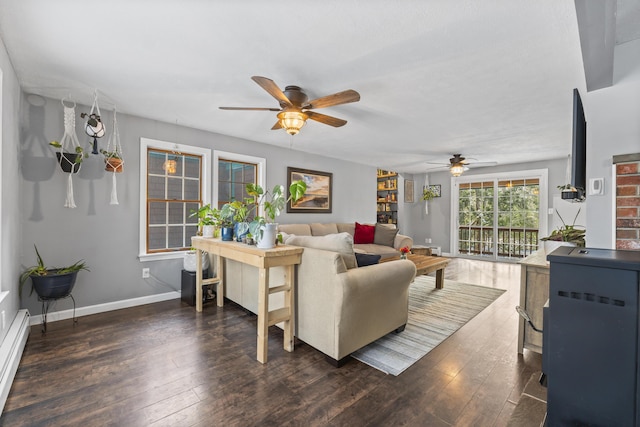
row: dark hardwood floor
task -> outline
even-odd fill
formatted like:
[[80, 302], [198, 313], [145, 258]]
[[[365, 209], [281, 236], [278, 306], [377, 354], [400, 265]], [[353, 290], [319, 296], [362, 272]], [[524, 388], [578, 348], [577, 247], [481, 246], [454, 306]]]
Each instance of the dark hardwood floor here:
[[323, 355], [304, 343], [298, 343], [293, 354], [282, 350], [282, 330], [271, 326], [269, 333], [269, 361], [265, 366], [256, 361], [256, 317], [229, 302], [222, 309], [208, 303], [201, 315], [179, 300], [175, 300], [83, 317], [74, 326], [70, 320], [49, 323], [46, 335], [41, 334], [39, 325], [33, 327], [16, 377], [0, 421], [3, 426], [115, 426], [312, 425], [358, 426], [364, 425], [451, 426], [505, 426], [529, 377], [541, 368], [541, 356], [526, 350], [524, 356], [517, 354], [517, 314], [514, 308], [519, 302], [520, 265], [453, 259], [446, 270], [447, 279], [508, 289], [500, 298], [414, 365], [397, 377], [386, 375], [355, 360], [338, 369], [325, 362]]

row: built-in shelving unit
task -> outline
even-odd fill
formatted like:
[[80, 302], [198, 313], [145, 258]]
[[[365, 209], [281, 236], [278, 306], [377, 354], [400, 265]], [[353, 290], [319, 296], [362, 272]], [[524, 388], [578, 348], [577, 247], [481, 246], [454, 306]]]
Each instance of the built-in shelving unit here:
[[398, 212], [398, 176], [396, 172], [377, 169], [377, 223], [391, 223], [397, 226]]

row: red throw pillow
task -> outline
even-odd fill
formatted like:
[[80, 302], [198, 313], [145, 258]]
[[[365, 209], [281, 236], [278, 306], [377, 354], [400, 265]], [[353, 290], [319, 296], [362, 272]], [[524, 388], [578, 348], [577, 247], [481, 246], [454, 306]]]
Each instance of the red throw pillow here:
[[375, 225], [366, 225], [355, 222], [354, 240], [354, 244], [370, 244], [374, 243], [375, 231]]

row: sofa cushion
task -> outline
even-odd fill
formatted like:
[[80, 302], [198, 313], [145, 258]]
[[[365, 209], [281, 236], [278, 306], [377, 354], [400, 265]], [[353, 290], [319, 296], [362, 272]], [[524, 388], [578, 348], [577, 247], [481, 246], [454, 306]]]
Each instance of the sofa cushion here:
[[375, 229], [375, 225], [371, 225], [361, 224], [355, 221], [355, 230], [353, 238], [355, 244], [369, 244], [374, 243]]
[[336, 225], [339, 233], [340, 232], [346, 232], [353, 236], [354, 236], [355, 230], [355, 225], [352, 221], [351, 223], [337, 223]]
[[394, 243], [395, 237], [399, 230], [393, 226], [393, 228], [382, 224], [376, 224], [375, 227], [374, 239], [373, 243], [380, 245], [388, 246], [393, 247]]
[[353, 246], [356, 253], [364, 253], [381, 255], [382, 258], [386, 258], [394, 256], [397, 256], [401, 253], [392, 247], [382, 245], [370, 244], [357, 244]]
[[358, 267], [362, 267], [370, 265], [378, 264], [381, 257], [380, 255], [369, 254], [359, 253], [355, 253], [356, 260], [357, 264]]
[[355, 268], [357, 265], [353, 245], [353, 237], [347, 233], [339, 233], [323, 236], [299, 236], [297, 235], [291, 236], [286, 240], [286, 244], [330, 251], [340, 253], [347, 269]]
[[311, 236], [311, 227], [307, 224], [278, 224], [278, 232], [284, 232], [288, 234], [296, 235], [301, 236]]
[[338, 229], [335, 223], [329, 223], [325, 224], [317, 223], [310, 223], [311, 232], [312, 236], [323, 236], [331, 234], [338, 234]]

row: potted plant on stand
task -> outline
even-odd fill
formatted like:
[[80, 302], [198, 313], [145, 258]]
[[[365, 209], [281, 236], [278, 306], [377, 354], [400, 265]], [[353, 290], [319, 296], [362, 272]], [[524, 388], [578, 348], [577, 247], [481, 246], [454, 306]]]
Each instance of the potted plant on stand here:
[[265, 216], [256, 215], [253, 220], [249, 225], [249, 231], [257, 241], [257, 247], [264, 249], [269, 249], [275, 247], [277, 226], [275, 219], [286, 206], [289, 201], [296, 201], [304, 196], [307, 187], [304, 181], [299, 180], [292, 182], [289, 188], [290, 195], [287, 199], [284, 194], [284, 186], [280, 185], [276, 185], [271, 192], [263, 190], [262, 186], [255, 184], [247, 184], [246, 190], [249, 195], [256, 198], [256, 206], [261, 207]]
[[246, 236], [249, 230], [249, 222], [247, 221], [250, 211], [249, 207], [253, 201], [251, 198], [246, 198], [244, 202], [236, 200], [230, 203], [229, 203], [231, 211], [233, 212], [234, 230], [236, 241], [241, 242]]
[[[80, 260], [66, 267], [47, 267], [38, 251], [36, 244], [34, 246], [37, 257], [37, 265], [29, 267], [21, 274], [20, 278], [19, 295], [22, 296], [23, 286], [30, 277], [32, 285], [30, 295], [35, 291], [39, 298], [43, 303], [43, 332], [46, 332], [46, 316], [48, 305], [44, 302], [69, 297], [74, 298], [70, 295], [76, 281], [77, 273], [82, 270], [89, 271], [84, 261]], [[75, 320], [75, 300], [74, 302], [74, 322]]]
[[575, 222], [576, 221], [581, 209], [579, 209], [571, 225], [567, 225], [556, 209], [556, 213], [563, 225], [553, 231], [549, 236], [539, 239], [544, 242], [544, 249], [545, 253], [549, 253], [561, 246], [572, 246], [585, 247], [585, 238], [586, 230], [584, 226], [576, 225]]
[[206, 204], [200, 208], [196, 211], [192, 211], [190, 217], [197, 216], [198, 220], [198, 225], [200, 228], [200, 233], [203, 237], [208, 238], [214, 237], [215, 229], [220, 223], [222, 221], [220, 219], [221, 215], [219, 210], [215, 208], [212, 208], [210, 204]]
[[230, 203], [226, 203], [220, 210], [220, 216], [221, 238], [222, 241], [233, 241], [234, 219], [235, 213]]

